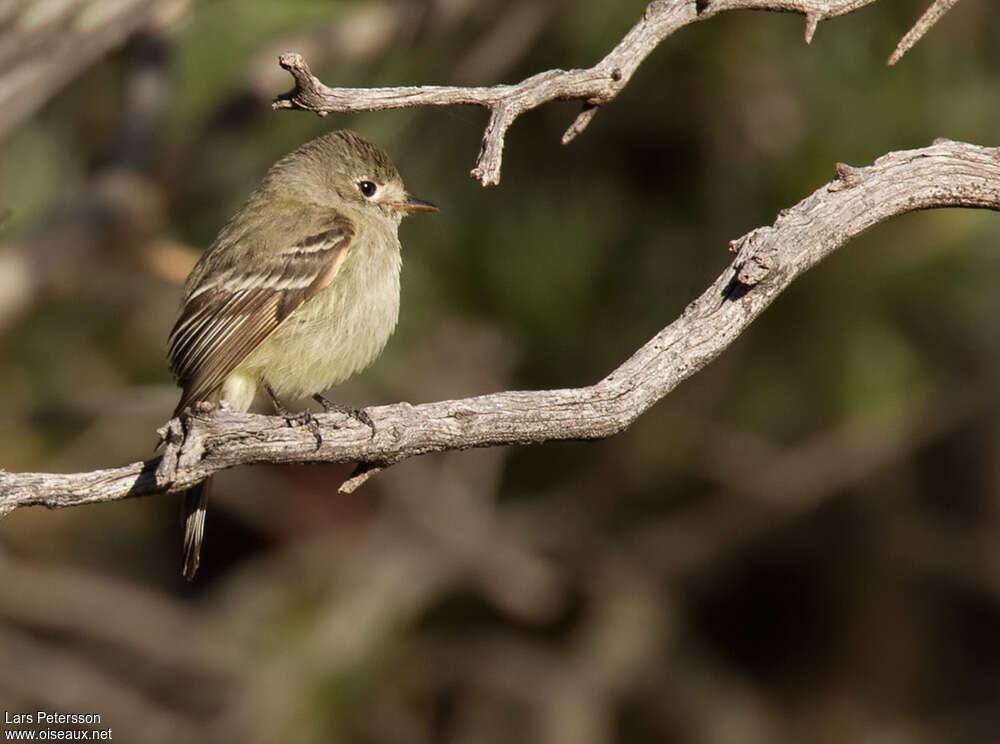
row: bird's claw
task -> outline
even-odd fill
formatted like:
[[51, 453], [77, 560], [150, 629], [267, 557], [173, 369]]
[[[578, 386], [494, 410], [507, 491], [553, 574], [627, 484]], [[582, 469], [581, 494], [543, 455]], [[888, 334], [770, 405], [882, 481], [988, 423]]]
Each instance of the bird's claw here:
[[322, 444], [322, 436], [319, 422], [311, 412], [307, 411], [294, 414], [285, 413], [284, 417], [287, 425], [291, 427], [296, 426], [302, 426], [308, 429], [312, 433], [316, 440], [316, 449], [318, 450]]
[[353, 408], [340, 405], [330, 401], [320, 394], [314, 394], [313, 399], [323, 407], [325, 412], [337, 412], [348, 416], [369, 427], [371, 431], [371, 438], [374, 438], [376, 433], [376, 427], [373, 421], [365, 409], [361, 408]]

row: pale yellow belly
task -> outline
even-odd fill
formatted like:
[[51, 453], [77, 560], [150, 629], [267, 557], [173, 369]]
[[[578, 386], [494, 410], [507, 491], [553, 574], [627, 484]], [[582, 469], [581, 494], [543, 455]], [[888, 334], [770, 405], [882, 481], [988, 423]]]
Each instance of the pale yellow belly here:
[[220, 396], [237, 410], [249, 409], [258, 385], [263, 381], [269, 383], [279, 397], [304, 397], [322, 392], [370, 365], [383, 349], [397, 324], [400, 288], [399, 282], [400, 260], [398, 242], [375, 255], [361, 251], [348, 259], [332, 284], [298, 308], [239, 365], [223, 384]]

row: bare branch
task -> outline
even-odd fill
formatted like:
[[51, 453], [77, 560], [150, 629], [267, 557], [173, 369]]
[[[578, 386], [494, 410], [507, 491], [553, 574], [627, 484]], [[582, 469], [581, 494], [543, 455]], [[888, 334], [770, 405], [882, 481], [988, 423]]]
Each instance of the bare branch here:
[[901, 40], [886, 63], [891, 66], [896, 64], [909, 49], [913, 47], [940, 18], [958, 2], [958, 0], [934, 0], [931, 5], [919, 19], [911, 29]]
[[162, 432], [166, 446], [162, 457], [118, 468], [77, 474], [0, 473], [0, 516], [27, 504], [59, 507], [182, 490], [225, 468], [252, 463], [359, 462], [364, 463], [347, 487], [359, 485], [370, 472], [417, 455], [450, 450], [574, 439], [600, 439], [624, 430], [647, 409], [721, 353], [798, 276], [861, 232], [897, 214], [940, 207], [964, 207], [1000, 210], [1000, 150], [941, 139], [927, 148], [888, 153], [863, 169], [838, 164], [835, 179], [778, 216], [773, 225], [759, 228], [730, 243], [736, 257], [716, 281], [675, 320], [601, 381], [589, 387], [542, 391], [513, 391], [418, 405], [400, 403], [367, 409], [377, 428], [374, 438], [368, 426], [340, 413], [317, 414], [323, 439], [318, 446], [310, 428], [288, 426], [284, 418], [217, 410], [171, 420]]
[[[504, 140], [507, 130], [518, 116], [545, 103], [557, 100], [580, 100], [585, 108], [562, 137], [562, 145], [572, 141], [591, 122], [600, 106], [613, 100], [625, 87], [640, 64], [663, 40], [684, 26], [732, 10], [764, 10], [802, 13], [806, 18], [805, 41], [810, 42], [820, 21], [846, 14], [872, 3], [877, 0], [657, 0], [647, 6], [641, 18], [606, 56], [592, 68], [541, 72], [516, 84], [481, 87], [441, 86], [415, 86], [372, 88], [334, 88], [326, 86], [312, 74], [303, 56], [294, 52], [286, 52], [279, 57], [279, 64], [293, 76], [296, 88], [277, 97], [271, 105], [276, 109], [287, 108], [313, 111], [322, 116], [335, 112], [355, 112], [419, 106], [478, 105], [491, 111], [479, 155], [471, 174], [485, 186], [499, 183]], [[892, 65], [958, 0], [936, 0], [934, 5], [900, 44], [890, 61]]]
[[385, 466], [364, 462], [359, 464], [352, 475], [342, 483], [337, 491], [342, 494], [351, 494], [369, 480], [369, 479], [383, 470]]

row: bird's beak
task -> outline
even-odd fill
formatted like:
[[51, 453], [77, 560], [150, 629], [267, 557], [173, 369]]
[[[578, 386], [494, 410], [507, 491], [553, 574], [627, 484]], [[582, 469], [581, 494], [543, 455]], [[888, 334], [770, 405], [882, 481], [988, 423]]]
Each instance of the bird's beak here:
[[438, 207], [431, 203], [411, 196], [407, 194], [402, 201], [391, 204], [391, 207], [407, 214], [419, 212], [434, 212], [438, 211]]

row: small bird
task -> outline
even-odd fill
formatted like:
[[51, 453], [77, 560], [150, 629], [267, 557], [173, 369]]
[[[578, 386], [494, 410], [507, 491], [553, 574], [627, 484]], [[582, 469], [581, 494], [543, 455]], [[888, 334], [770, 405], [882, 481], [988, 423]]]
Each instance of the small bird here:
[[[229, 220], [187, 277], [181, 311], [169, 337], [169, 367], [182, 391], [174, 417], [197, 402], [226, 403], [232, 410], [248, 411], [260, 386], [268, 392], [281, 413], [280, 396], [311, 397], [328, 407], [320, 393], [370, 365], [383, 349], [398, 320], [401, 258], [398, 228], [404, 215], [438, 210], [434, 205], [408, 195], [395, 166], [383, 151], [351, 130], [330, 132], [306, 143], [274, 164], [238, 212]], [[207, 481], [184, 493], [185, 526], [182, 573], [190, 581], [197, 571], [204, 531]]]

